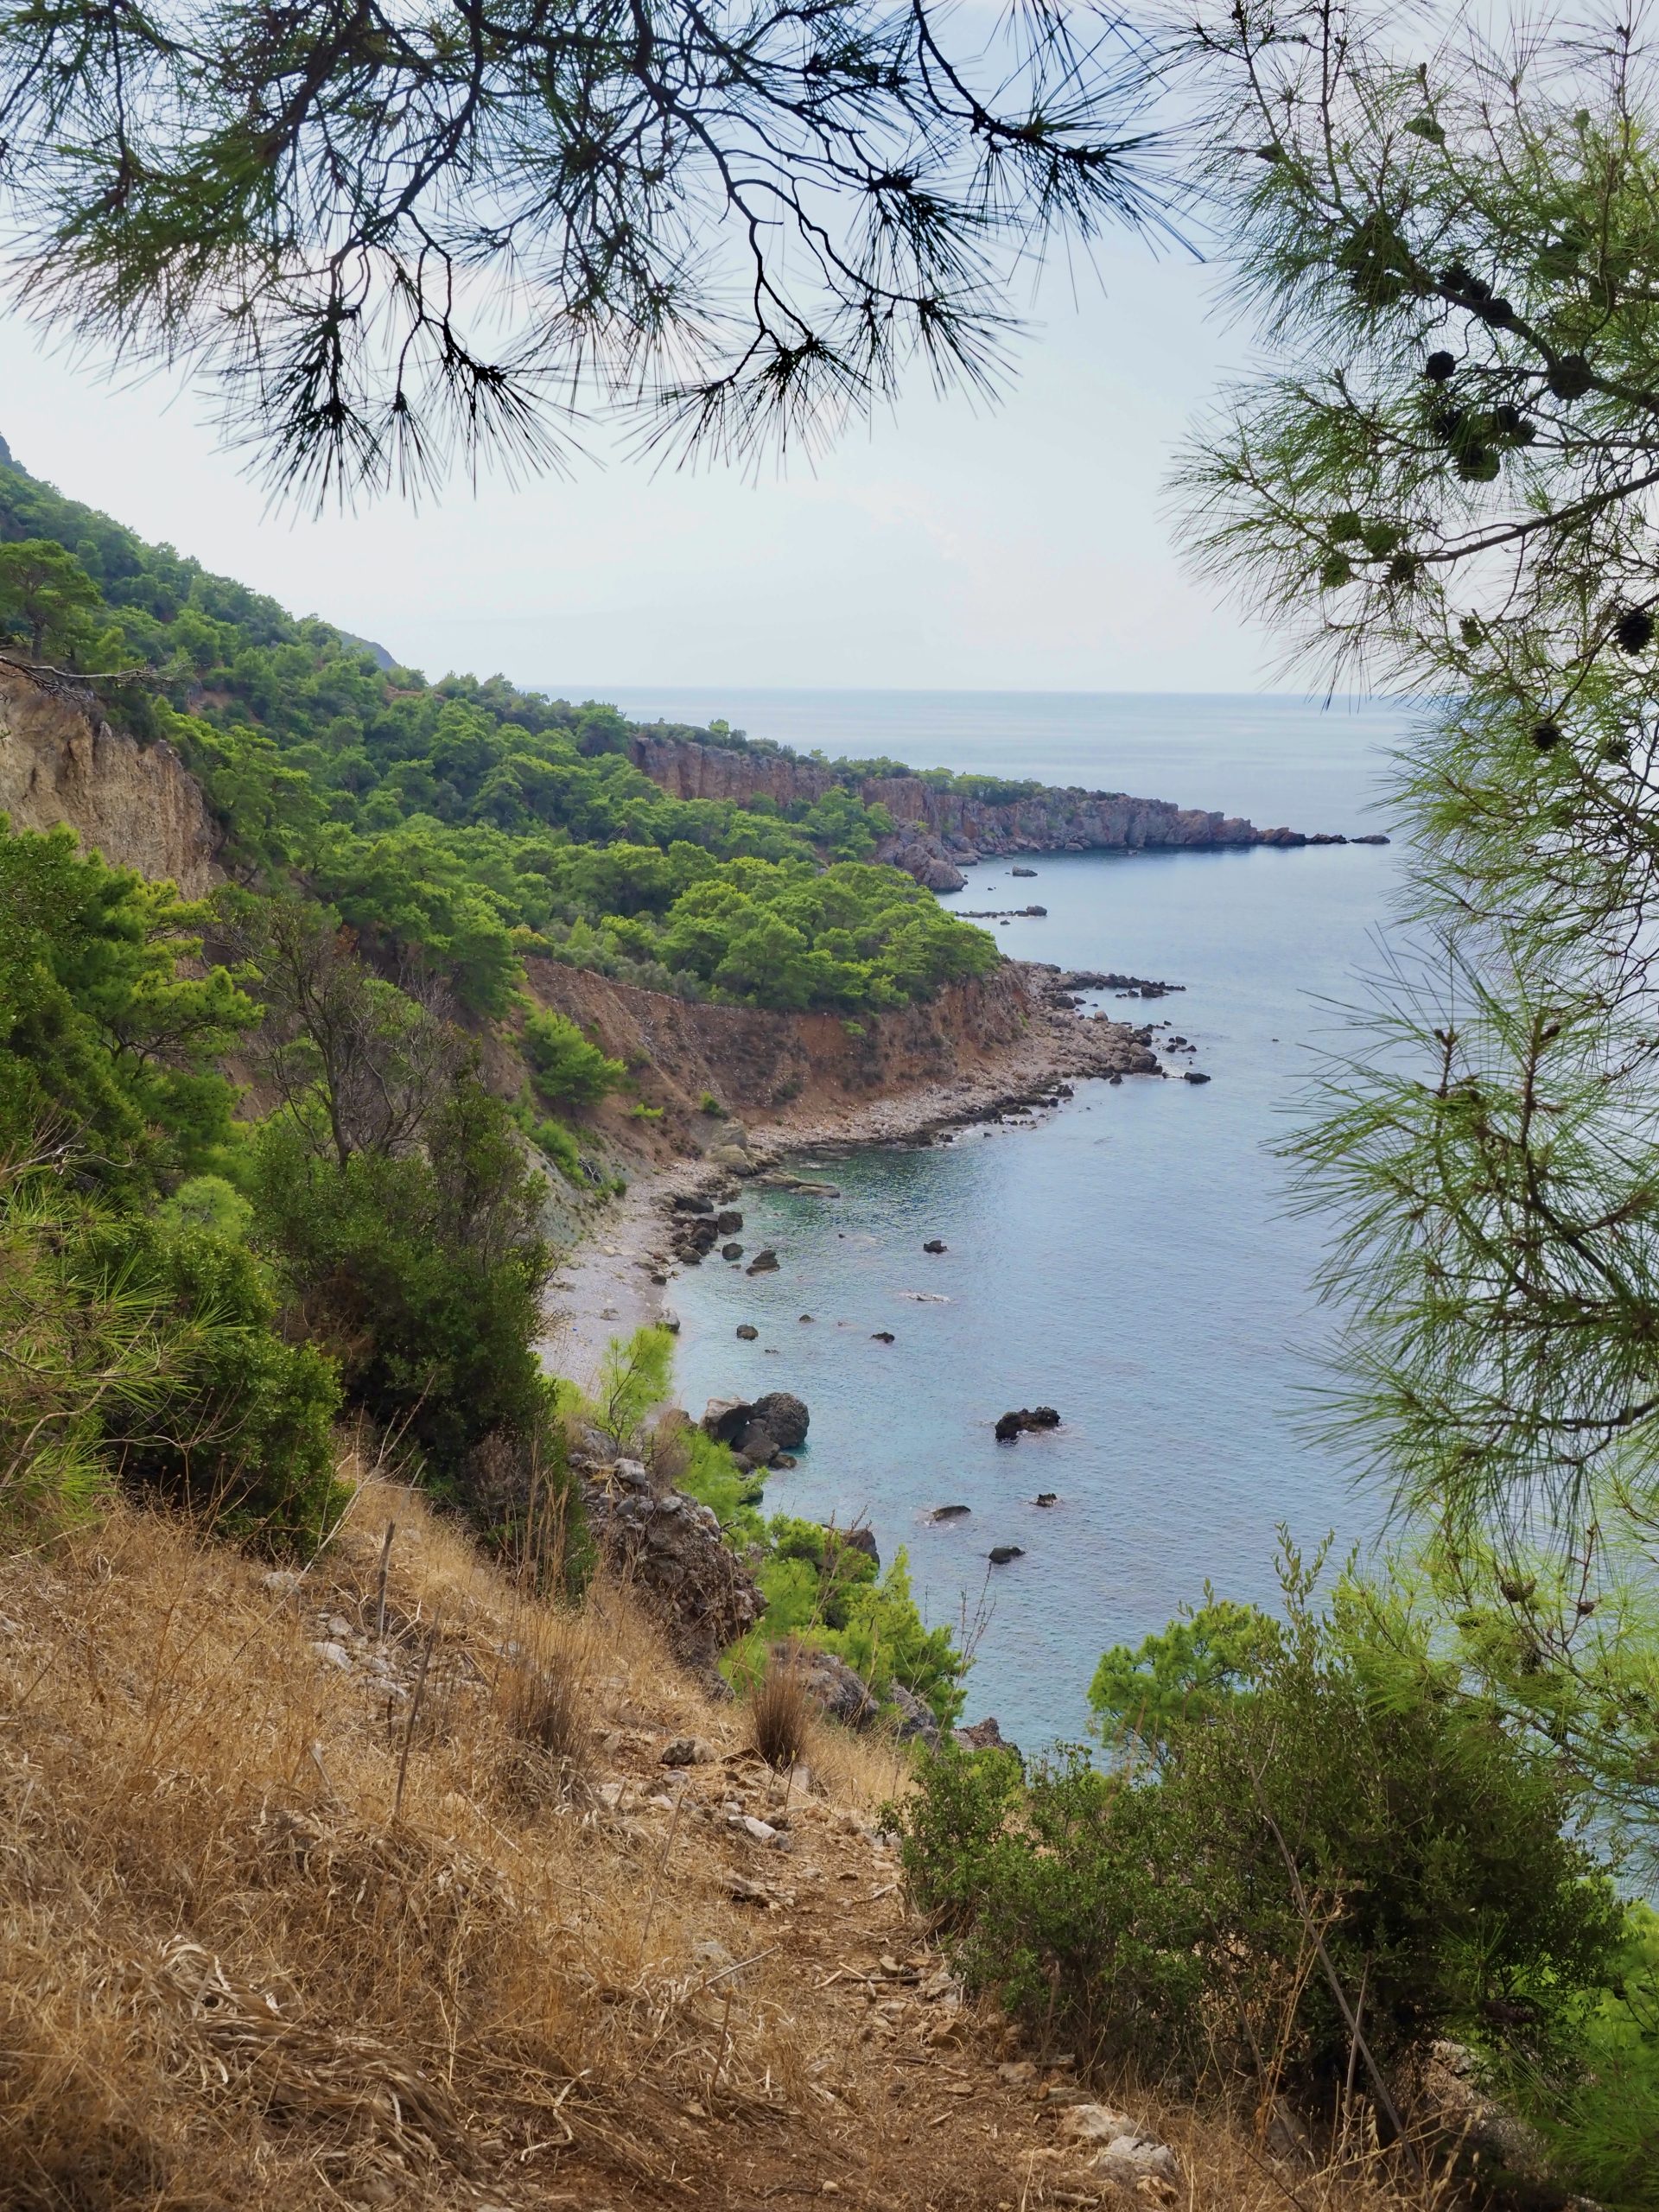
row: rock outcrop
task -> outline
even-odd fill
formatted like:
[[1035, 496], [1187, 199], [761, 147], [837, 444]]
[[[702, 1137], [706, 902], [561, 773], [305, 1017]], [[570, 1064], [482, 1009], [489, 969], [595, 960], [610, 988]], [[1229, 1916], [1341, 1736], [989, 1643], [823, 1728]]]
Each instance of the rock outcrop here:
[[[1239, 848], [1344, 842], [1281, 828], [1262, 830], [1245, 819], [1116, 792], [1046, 786], [1004, 798], [983, 797], [909, 775], [868, 777], [856, 786], [866, 803], [885, 806], [897, 826], [876, 853], [937, 892], [962, 888], [964, 868], [991, 855], [1065, 851]], [[634, 763], [666, 791], [681, 798], [711, 798], [745, 804], [764, 798], [781, 808], [819, 799], [842, 779], [830, 765], [769, 751], [715, 745], [651, 728], [635, 733], [631, 749]]]
[[632, 1588], [663, 1625], [677, 1659], [712, 1682], [719, 1652], [750, 1630], [764, 1607], [750, 1571], [722, 1539], [716, 1516], [709, 1508], [674, 1488], [657, 1488], [643, 1463], [624, 1456], [607, 1461], [594, 1453], [572, 1453], [581, 1472], [588, 1525], [611, 1572]]
[[48, 686], [15, 665], [0, 662], [0, 808], [16, 830], [44, 830], [66, 823], [76, 831], [83, 847], [155, 880], [172, 879], [188, 897], [201, 896], [219, 880], [216, 829], [200, 787], [172, 747], [162, 741], [147, 745], [111, 728], [92, 694], [55, 680]]

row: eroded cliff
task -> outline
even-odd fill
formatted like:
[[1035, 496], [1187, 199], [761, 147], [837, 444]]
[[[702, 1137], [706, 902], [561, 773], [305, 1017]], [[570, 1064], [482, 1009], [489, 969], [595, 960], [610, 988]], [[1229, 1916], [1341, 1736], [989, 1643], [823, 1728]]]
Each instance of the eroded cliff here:
[[175, 750], [163, 741], [145, 745], [109, 726], [91, 694], [58, 683], [51, 690], [18, 667], [0, 661], [0, 810], [17, 830], [44, 830], [62, 823], [73, 828], [84, 847], [154, 879], [172, 879], [187, 896], [199, 897], [219, 880], [215, 827], [200, 790]]

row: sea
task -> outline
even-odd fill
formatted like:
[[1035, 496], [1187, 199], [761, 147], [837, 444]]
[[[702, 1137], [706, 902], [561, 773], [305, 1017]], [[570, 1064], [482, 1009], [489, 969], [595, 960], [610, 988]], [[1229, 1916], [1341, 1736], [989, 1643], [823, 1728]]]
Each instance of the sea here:
[[[1386, 1508], [1330, 1415], [1332, 1316], [1313, 1289], [1329, 1228], [1302, 1207], [1280, 1148], [1307, 1110], [1307, 1084], [1383, 960], [1403, 855], [1400, 845], [1027, 857], [1034, 880], [988, 859], [947, 906], [1044, 906], [1040, 918], [984, 924], [1010, 955], [1179, 983], [1180, 992], [1154, 1004], [1093, 998], [1111, 1012], [1166, 1023], [1198, 1049], [1169, 1056], [1211, 1079], [1089, 1082], [1032, 1126], [983, 1125], [945, 1144], [810, 1154], [801, 1164], [840, 1195], [746, 1192], [744, 1246], [777, 1249], [779, 1272], [755, 1277], [715, 1259], [676, 1279], [679, 1392], [694, 1412], [710, 1396], [789, 1389], [809, 1404], [811, 1432], [797, 1468], [768, 1478], [771, 1507], [872, 1529], [884, 1562], [902, 1555], [926, 1617], [951, 1623], [972, 1649], [967, 1719], [989, 1715], [1027, 1751], [1084, 1738], [1088, 1681], [1104, 1648], [1145, 1637], [1206, 1592], [1274, 1604], [1281, 1532], [1307, 1550], [1330, 1539], [1338, 1557], [1376, 1541]], [[794, 746], [1167, 798], [1309, 831], [1389, 832], [1389, 771], [1411, 726], [1408, 708], [1268, 696], [627, 690], [601, 691], [632, 715], [732, 725]], [[993, 1425], [1005, 1409], [1055, 1407], [1061, 1426], [999, 1445]]]

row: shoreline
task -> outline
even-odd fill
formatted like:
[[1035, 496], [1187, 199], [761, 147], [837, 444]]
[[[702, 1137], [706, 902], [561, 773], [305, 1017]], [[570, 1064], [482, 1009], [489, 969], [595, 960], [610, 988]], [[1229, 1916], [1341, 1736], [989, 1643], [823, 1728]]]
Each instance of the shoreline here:
[[[1122, 1081], [1126, 1077], [1167, 1077], [1172, 1071], [1157, 1058], [1146, 1026], [1082, 1010], [1076, 993], [1096, 985], [1039, 963], [1013, 962], [1030, 999], [1031, 1027], [984, 1065], [849, 1104], [784, 1112], [760, 1122], [728, 1121], [708, 1152], [631, 1176], [627, 1188], [564, 1255], [549, 1291], [540, 1349], [549, 1370], [589, 1387], [609, 1341], [672, 1314], [671, 1286], [683, 1266], [670, 1249], [671, 1208], [677, 1196], [735, 1195], [747, 1181], [761, 1181], [792, 1154], [921, 1142], [1017, 1108], [1058, 1104], [1054, 1095], [1081, 1080]], [[715, 1155], [734, 1150], [747, 1156], [743, 1166]]]

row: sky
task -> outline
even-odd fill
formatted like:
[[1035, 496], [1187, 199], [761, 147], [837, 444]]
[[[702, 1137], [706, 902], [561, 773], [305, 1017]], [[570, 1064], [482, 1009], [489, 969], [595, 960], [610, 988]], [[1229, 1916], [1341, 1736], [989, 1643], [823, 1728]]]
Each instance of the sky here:
[[454, 482], [416, 511], [390, 497], [359, 512], [312, 518], [270, 509], [240, 456], [220, 448], [207, 397], [171, 375], [131, 383], [105, 361], [47, 353], [21, 321], [0, 315], [0, 434], [32, 473], [213, 568], [377, 642], [432, 677], [454, 667], [582, 697], [645, 684], [1195, 692], [1278, 689], [1273, 642], [1185, 572], [1173, 544], [1165, 479], [1185, 428], [1243, 357], [1243, 339], [1211, 312], [1215, 276], [1185, 256], [1126, 240], [1113, 243], [1077, 289], [1058, 272], [1043, 281], [1009, 397], [994, 410], [936, 397], [920, 378], [893, 415], [847, 437], [827, 458], [750, 482], [726, 470], [661, 474], [613, 453], [578, 465], [573, 480]]

